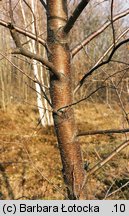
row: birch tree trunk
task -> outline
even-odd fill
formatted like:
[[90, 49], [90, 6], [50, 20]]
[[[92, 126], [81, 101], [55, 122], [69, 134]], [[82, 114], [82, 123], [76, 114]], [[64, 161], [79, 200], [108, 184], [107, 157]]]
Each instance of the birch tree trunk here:
[[47, 0], [47, 16], [48, 38], [48, 46], [50, 50], [50, 53], [48, 53], [49, 60], [52, 62], [58, 72], [60, 72], [60, 79], [56, 78], [55, 76], [51, 74], [50, 83], [51, 98], [53, 107], [55, 111], [53, 115], [56, 132], [63, 166], [63, 173], [64, 179], [67, 189], [69, 199], [85, 199], [85, 192], [84, 188], [85, 176], [85, 172], [83, 168], [82, 158], [80, 146], [78, 141], [76, 137], [76, 127], [74, 119], [74, 113], [72, 108], [62, 109], [61, 108], [68, 105], [72, 103], [73, 99], [72, 92], [72, 78], [70, 64], [70, 53], [69, 48], [68, 39], [63, 31], [63, 27], [64, 27], [66, 23], [68, 18], [67, 11], [67, 1], [63, 0]]
[[[43, 127], [46, 127], [48, 125], [53, 125], [53, 122], [51, 118], [51, 113], [49, 113], [48, 108], [49, 110], [48, 104], [45, 98], [44, 100], [41, 95], [42, 95], [42, 92], [39, 84], [37, 83], [35, 83], [35, 87], [37, 96], [37, 105], [39, 113], [40, 121]], [[41, 63], [38, 68], [37, 62], [36, 60], [32, 60], [33, 67], [33, 71], [34, 75], [39, 82], [40, 80], [40, 75], [42, 75], [42, 71], [43, 69]], [[36, 46], [36, 41], [33, 40], [29, 42], [29, 50], [34, 53], [36, 54], [37, 53]], [[36, 14], [37, 10], [37, 1], [32, 0], [30, 1], [31, 5], [31, 8], [34, 14]], [[27, 26], [27, 22], [24, 9], [22, 3], [22, 1], [20, 0], [20, 5], [23, 18], [25, 26]], [[32, 19], [31, 29], [32, 33], [36, 34], [35, 29], [35, 24], [33, 14], [32, 15], [31, 21]], [[44, 81], [42, 77], [41, 76], [41, 81], [44, 86]], [[27, 40], [29, 41], [29, 39], [27, 36]], [[43, 86], [43, 90], [45, 91], [45, 89]], [[47, 76], [48, 76], [47, 72], [46, 75]], [[44, 46], [43, 49], [45, 49]]]

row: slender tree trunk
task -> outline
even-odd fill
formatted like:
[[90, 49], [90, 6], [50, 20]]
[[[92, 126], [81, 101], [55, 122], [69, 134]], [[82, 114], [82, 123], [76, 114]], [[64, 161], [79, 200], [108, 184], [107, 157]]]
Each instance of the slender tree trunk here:
[[48, 54], [49, 59], [60, 73], [60, 79], [56, 78], [55, 76], [51, 74], [50, 82], [51, 96], [53, 107], [55, 111], [53, 115], [56, 132], [62, 161], [63, 168], [62, 170], [64, 179], [67, 189], [69, 199], [85, 199], [84, 183], [85, 181], [85, 173], [83, 168], [82, 157], [79, 143], [76, 137], [76, 129], [73, 110], [72, 108], [58, 110], [62, 107], [72, 103], [73, 99], [72, 94], [72, 79], [70, 65], [70, 54], [68, 42], [68, 37], [64, 34], [63, 29], [68, 19], [67, 14], [67, 0], [47, 0], [47, 15], [48, 37], [48, 44], [50, 51]]
[[[51, 114], [47, 111], [49, 110], [45, 111], [45, 108], [49, 109], [48, 104], [45, 98], [44, 100], [41, 95], [42, 95], [41, 89], [39, 84], [37, 83], [35, 83], [35, 87], [37, 96], [37, 105], [39, 113], [40, 120], [43, 127], [46, 127], [48, 125], [53, 125], [53, 123], [51, 119], [50, 120]], [[33, 59], [32, 61], [33, 67], [33, 72], [35, 77], [40, 81], [40, 78], [42, 74], [42, 64], [38, 69], [37, 61]], [[30, 41], [28, 45], [29, 45], [29, 50], [34, 53], [37, 53], [36, 46], [36, 41], [32, 40], [33, 41]], [[28, 26], [27, 21], [24, 9], [22, 0], [20, 0], [21, 13], [22, 13], [23, 18], [25, 26]], [[34, 14], [35, 13], [37, 12], [36, 7], [37, 9], [37, 1], [32, 0], [31, 3], [31, 8]], [[31, 30], [33, 34], [36, 34], [35, 30], [35, 26], [33, 14], [32, 15], [32, 19]], [[41, 79], [42, 84], [44, 84], [44, 79]], [[27, 37], [28, 42], [29, 41], [29, 37]], [[45, 49], [44, 46], [43, 49]], [[45, 75], [48, 76], [48, 74]], [[45, 92], [45, 89], [44, 90]]]

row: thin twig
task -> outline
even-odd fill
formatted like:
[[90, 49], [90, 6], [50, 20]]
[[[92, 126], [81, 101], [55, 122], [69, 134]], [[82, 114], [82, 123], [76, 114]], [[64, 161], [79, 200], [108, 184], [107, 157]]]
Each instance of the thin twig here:
[[127, 129], [116, 129], [102, 130], [97, 130], [93, 131], [95, 130], [91, 131], [93, 130], [87, 131], [78, 132], [77, 136], [82, 136], [93, 135], [104, 134], [102, 135], [111, 134], [119, 133], [117, 134], [124, 133], [128, 133], [129, 132], [129, 128], [125, 128]]
[[[94, 67], [100, 63], [105, 57], [106, 55], [107, 57], [107, 54], [111, 51], [114, 46], [114, 43], [110, 45], [110, 46], [99, 59], [94, 65], [93, 67]], [[115, 43], [118, 43], [119, 40], [129, 32], [129, 28], [128, 28], [118, 36]], [[111, 61], [113, 61], [112, 59]]]
[[34, 59], [40, 62], [44, 65], [48, 67], [51, 71], [58, 79], [60, 78], [60, 74], [53, 65], [52, 63], [47, 60], [43, 58], [42, 57], [41, 55], [33, 53], [28, 50], [23, 48], [22, 43], [21, 43], [19, 35], [14, 26], [14, 22], [13, 15], [11, 9], [10, 10], [10, 14], [12, 22], [10, 25], [10, 32], [13, 39], [15, 43], [17, 48], [16, 50], [11, 53], [14, 54], [21, 54], [31, 59]]
[[12, 65], [23, 74], [29, 79], [33, 81], [34, 82], [36, 82], [35, 79], [34, 79], [30, 76], [27, 74], [21, 69], [17, 66], [8, 58], [6, 54], [3, 54], [1, 51], [0, 54], [1, 55]]
[[114, 4], [114, 0], [111, 0], [111, 24], [112, 30], [113, 40], [114, 48], [115, 46], [115, 31], [113, 21], [113, 12]]
[[126, 43], [129, 42], [129, 38], [127, 39], [126, 39], [122, 41], [117, 45], [116, 45], [110, 54], [107, 60], [106, 60], [95, 66], [84, 75], [77, 85], [74, 91], [74, 94], [77, 92], [84, 83], [87, 77], [88, 77], [93, 74], [93, 72], [97, 70], [99, 68], [106, 64], [108, 64], [111, 60], [114, 54], [119, 48], [120, 47]]
[[89, 168], [88, 175], [92, 175], [93, 174], [101, 168], [107, 163], [115, 156], [122, 150], [128, 146], [129, 144], [129, 140], [127, 140], [125, 141], [114, 150], [113, 151], [108, 157], [101, 161], [92, 168], [90, 170]]
[[108, 194], [107, 194], [106, 198], [103, 199], [105, 199], [113, 195], [118, 192], [129, 184], [129, 181], [127, 182], [119, 188], [112, 192]]
[[[23, 29], [15, 25], [14, 26], [15, 30], [19, 33], [32, 39], [36, 41], [36, 40], [39, 40], [37, 41], [41, 44], [47, 49], [47, 46], [46, 41], [39, 37], [38, 38], [38, 39], [36, 37], [36, 35], [31, 32], [26, 30], [27, 29]], [[9, 29], [10, 29], [10, 25], [11, 23], [9, 20], [8, 22], [4, 20], [0, 19], [0, 25], [1, 25]]]
[[38, 53], [38, 37], [37, 24], [36, 18], [35, 14], [33, 10], [29, 4], [26, 0], [23, 0], [24, 2], [27, 6], [31, 12], [33, 17], [34, 29], [35, 29], [34, 32], [35, 30], [36, 40], [36, 49]]
[[107, 87], [105, 86], [101, 86], [99, 87], [92, 92], [87, 96], [75, 102], [65, 106], [58, 109], [57, 112], [59, 112], [65, 110], [65, 109], [78, 104], [83, 101], [85, 101], [89, 98], [95, 93], [99, 90]]
[[43, 1], [45, 0], [40, 0], [41, 3], [47, 12], [47, 6], [45, 2]]
[[[106, 23], [104, 24], [100, 27], [99, 28], [97, 31], [95, 31], [88, 36], [89, 37], [84, 38], [81, 42], [71, 49], [71, 56], [73, 57], [85, 46], [92, 40], [104, 31], [107, 27], [111, 25], [111, 21], [107, 20], [109, 21], [104, 22]], [[129, 9], [128, 9], [124, 11], [123, 12], [118, 14], [115, 16], [114, 15], [113, 22], [114, 22], [123, 17], [129, 14]]]
[[121, 108], [124, 116], [129, 126], [129, 121], [128, 114], [125, 109], [123, 102], [119, 94], [118, 89], [113, 80], [111, 80], [113, 85], [114, 85], [115, 88], [114, 88], [116, 92], [116, 94], [118, 98], [120, 105]]

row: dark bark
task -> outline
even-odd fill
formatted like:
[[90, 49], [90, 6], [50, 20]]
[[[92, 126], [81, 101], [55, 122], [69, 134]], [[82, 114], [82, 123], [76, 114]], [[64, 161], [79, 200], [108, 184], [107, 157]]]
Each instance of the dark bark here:
[[64, 32], [67, 34], [68, 34], [74, 25], [74, 24], [77, 20], [80, 15], [85, 8], [89, 2], [91, 0], [81, 0], [81, 1], [76, 8], [73, 13], [70, 17], [64, 28]]
[[55, 75], [51, 74], [50, 79], [50, 85], [51, 97], [53, 109], [55, 111], [53, 115], [56, 132], [60, 151], [63, 168], [62, 170], [64, 179], [67, 189], [69, 199], [85, 199], [85, 192], [83, 186], [85, 179], [85, 172], [83, 166], [80, 146], [76, 136], [77, 131], [74, 119], [74, 113], [72, 108], [67, 108], [62, 110], [61, 107], [67, 106], [73, 102], [72, 93], [72, 79], [70, 65], [70, 52], [68, 43], [68, 39], [63, 31], [63, 28], [66, 24], [68, 19], [67, 14], [67, 1], [63, 0], [47, 0], [47, 9], [48, 7], [47, 15], [48, 37], [48, 45], [51, 52], [48, 54], [49, 60], [60, 74], [60, 80]]

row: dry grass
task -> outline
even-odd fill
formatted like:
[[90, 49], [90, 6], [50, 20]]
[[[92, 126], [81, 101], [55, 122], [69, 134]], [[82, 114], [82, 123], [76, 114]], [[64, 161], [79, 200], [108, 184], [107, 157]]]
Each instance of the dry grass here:
[[[61, 173], [61, 161], [57, 143], [53, 128], [49, 127], [44, 129], [39, 126], [37, 128], [38, 116], [37, 110], [21, 105], [13, 106], [5, 112], [0, 109], [0, 151], [1, 155], [0, 162], [0, 199], [22, 199], [26, 198], [33, 199], [64, 199], [66, 194]], [[93, 176], [89, 180], [87, 184], [88, 199], [103, 199], [105, 196], [109, 188], [111, 187], [109, 193], [117, 189], [129, 180], [129, 155], [127, 149], [124, 150]], [[87, 106], [77, 109], [75, 113], [79, 130], [87, 130], [106, 129], [123, 127], [123, 118], [120, 112], [116, 107], [112, 109], [105, 105], [99, 104], [87, 104]], [[125, 135], [98, 135], [79, 138], [82, 144], [82, 148], [84, 160], [88, 161], [90, 163], [90, 167], [94, 166], [100, 159], [104, 159], [109, 153], [125, 139]], [[129, 187], [128, 186], [108, 198], [111, 199], [129, 199], [128, 191]]]

